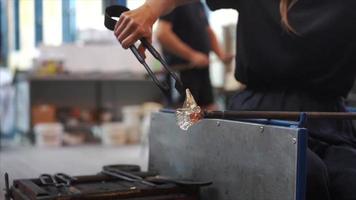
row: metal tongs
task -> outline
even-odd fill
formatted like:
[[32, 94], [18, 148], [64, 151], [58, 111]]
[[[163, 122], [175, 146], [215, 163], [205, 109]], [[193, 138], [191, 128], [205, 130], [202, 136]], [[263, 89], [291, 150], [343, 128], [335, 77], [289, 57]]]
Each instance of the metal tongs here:
[[[168, 66], [166, 62], [156, 49], [144, 38], [139, 39], [144, 46], [162, 65], [168, 73], [175, 81], [175, 87], [181, 96], [185, 96], [184, 91], [185, 93], [185, 89], [181, 81], [177, 76]], [[166, 96], [170, 96], [169, 88], [169, 84], [168, 83], [159, 81], [153, 72], [145, 61], [145, 60], [140, 54], [136, 46], [134, 45], [133, 45], [129, 47], [130, 49], [138, 60], [145, 68], [149, 75], [155, 83], [161, 90]], [[112, 18], [113, 17], [120, 17], [123, 12], [129, 11], [128, 7], [118, 5], [114, 5], [106, 8], [105, 13], [105, 21], [104, 23], [106, 28], [110, 30], [114, 30], [117, 21]]]
[[39, 178], [40, 182], [44, 185], [50, 186], [61, 187], [67, 187], [71, 186], [72, 182], [77, 180], [77, 178], [70, 176], [64, 173], [58, 173], [54, 175], [48, 174], [41, 174]]
[[104, 166], [102, 171], [100, 172], [103, 174], [114, 177], [120, 179], [125, 180], [131, 182], [137, 182], [150, 186], [155, 186], [157, 185], [153, 183], [145, 180], [141, 177], [133, 174], [129, 172], [124, 171], [117, 168], [108, 166]]

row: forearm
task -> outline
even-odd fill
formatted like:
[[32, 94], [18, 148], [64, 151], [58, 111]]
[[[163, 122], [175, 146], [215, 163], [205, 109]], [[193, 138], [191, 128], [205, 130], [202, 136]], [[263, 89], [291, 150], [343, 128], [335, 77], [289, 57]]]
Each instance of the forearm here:
[[[121, 44], [123, 48], [127, 49], [132, 45], [138, 40], [142, 38], [146, 38], [149, 42], [151, 40], [152, 32], [152, 27], [153, 25], [159, 17], [169, 12], [176, 7], [176, 6], [195, 1], [196, 0], [147, 0], [144, 4], [136, 9], [129, 11], [123, 13], [120, 17], [117, 23], [116, 22], [114, 33], [117, 39]], [[139, 48], [140, 53], [143, 54], [145, 49], [141, 44]]]
[[207, 27], [207, 29], [208, 33], [211, 46], [211, 50], [221, 59], [224, 55], [225, 54], [223, 49], [220, 46], [217, 38], [215, 34], [211, 28], [209, 27]]

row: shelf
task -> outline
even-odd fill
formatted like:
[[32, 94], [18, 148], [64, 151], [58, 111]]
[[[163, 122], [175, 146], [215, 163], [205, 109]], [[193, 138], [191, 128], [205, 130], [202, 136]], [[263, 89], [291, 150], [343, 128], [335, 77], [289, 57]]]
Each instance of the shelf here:
[[144, 74], [136, 74], [127, 72], [123, 72], [119, 73], [117, 72], [113, 72], [115, 73], [77, 73], [67, 74], [47, 75], [43, 75], [31, 74], [28, 79], [30, 81], [126, 81], [138, 81], [143, 80], [141, 81], [146, 81], [145, 76]]

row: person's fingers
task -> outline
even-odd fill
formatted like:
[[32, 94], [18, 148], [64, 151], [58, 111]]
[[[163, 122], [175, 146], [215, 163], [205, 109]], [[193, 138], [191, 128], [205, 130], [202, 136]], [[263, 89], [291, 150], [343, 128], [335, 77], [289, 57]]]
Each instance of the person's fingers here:
[[128, 20], [129, 21], [126, 26], [119, 34], [117, 37], [117, 38], [120, 43], [132, 33], [134, 32], [137, 27], [133, 22]]
[[[120, 17], [116, 23], [115, 26], [114, 30], [115, 30], [120, 26], [123, 20], [124, 19]], [[115, 32], [116, 31], [114, 31], [114, 32]]]
[[209, 65], [209, 62], [208, 61], [204, 61], [201, 63], [200, 64], [201, 67], [205, 67]]
[[225, 56], [224, 61], [225, 62], [231, 62], [235, 56], [236, 55], [230, 54], [229, 54]]
[[115, 23], [114, 34], [117, 36], [120, 32], [125, 26], [124, 27], [124, 22], [127, 22], [128, 20], [127, 16], [126, 18], [126, 13], [122, 13], [118, 20], [116, 24]]
[[225, 65], [228, 65], [232, 63], [233, 59], [233, 57], [231, 57], [224, 59], [223, 62]]
[[152, 36], [145, 39], [148, 41], [151, 45], [152, 43]]
[[[146, 58], [146, 53], [145, 55], [146, 48], [143, 44], [142, 42], [139, 46], [138, 51], [139, 49], [139, 52], [141, 55], [142, 56], [145, 58]], [[149, 38], [144, 38], [149, 42], [147, 43], [152, 44], [152, 37], [147, 37]]]
[[132, 31], [134, 32], [130, 34], [121, 42], [122, 45], [125, 49], [132, 45], [138, 40], [142, 38], [150, 39], [149, 38], [151, 37], [150, 30], [145, 30], [144, 28], [140, 27], [136, 27], [136, 30]]
[[146, 58], [146, 54], [145, 53], [146, 49], [144, 45], [141, 43], [138, 48], [138, 50], [141, 56], [145, 59]]
[[209, 63], [205, 60], [201, 60], [196, 64], [199, 66], [205, 66]]
[[198, 67], [207, 67], [205, 66], [209, 65], [209, 60], [203, 59], [199, 60], [194, 64]]
[[135, 44], [135, 42], [141, 37], [138, 35], [139, 34], [135, 32], [135, 33], [130, 34], [129, 36], [124, 39], [121, 43], [122, 47], [125, 49], [129, 48], [130, 46]]
[[[120, 16], [119, 20], [116, 24], [115, 28], [114, 33], [117, 39], [121, 44], [123, 48], [127, 49], [128, 47], [132, 45], [136, 42], [138, 37], [137, 34], [138, 32], [139, 34], [141, 30], [138, 31], [137, 29], [139, 28], [138, 23], [133, 20], [132, 17], [129, 16], [129, 12], [125, 12]], [[123, 41], [126, 40], [125, 45], [123, 45]]]
[[205, 58], [202, 63], [204, 66], [210, 65], [209, 64], [209, 59], [207, 58]]
[[202, 53], [198, 52], [194, 53], [192, 55], [191, 61], [190, 61], [192, 66], [194, 66], [199, 68], [203, 68], [209, 65], [209, 57], [206, 55]]
[[209, 63], [209, 57], [205, 55], [203, 55], [202, 60], [202, 62], [205, 64], [203, 65], [208, 65]]
[[[152, 34], [152, 26], [157, 17], [153, 15], [149, 6], [142, 6], [134, 10], [123, 13], [120, 17], [118, 21], [115, 25], [114, 33], [117, 39], [121, 44], [122, 47], [126, 49], [130, 46], [135, 44], [136, 41], [142, 38], [150, 39]], [[144, 47], [140, 47], [140, 52], [143, 53], [145, 49]]]
[[118, 37], [126, 27], [127, 25], [130, 21], [129, 19], [124, 17], [123, 15], [122, 17], [120, 17], [118, 22], [115, 25], [114, 33], [116, 37]]

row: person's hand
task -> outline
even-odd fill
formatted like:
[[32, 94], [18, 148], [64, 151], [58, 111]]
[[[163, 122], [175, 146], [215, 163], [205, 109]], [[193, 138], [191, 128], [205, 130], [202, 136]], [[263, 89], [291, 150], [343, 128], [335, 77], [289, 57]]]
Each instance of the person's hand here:
[[195, 67], [201, 68], [202, 67], [207, 67], [209, 64], [209, 57], [206, 55], [202, 53], [198, 52], [193, 52], [195, 53], [192, 53], [190, 60], [190, 65], [194, 66]]
[[236, 55], [230, 54], [225, 53], [221, 55], [220, 54], [219, 58], [223, 63], [227, 65], [230, 64], [235, 56]]
[[[149, 5], [145, 4], [140, 7], [134, 10], [125, 12], [121, 15], [118, 21], [115, 26], [114, 33], [117, 39], [121, 44], [123, 48], [127, 49], [137, 41], [142, 38], [146, 38], [151, 44], [152, 38], [152, 27], [154, 23], [159, 17], [154, 13], [152, 8]], [[141, 44], [139, 47], [140, 54], [144, 56], [145, 47]]]

